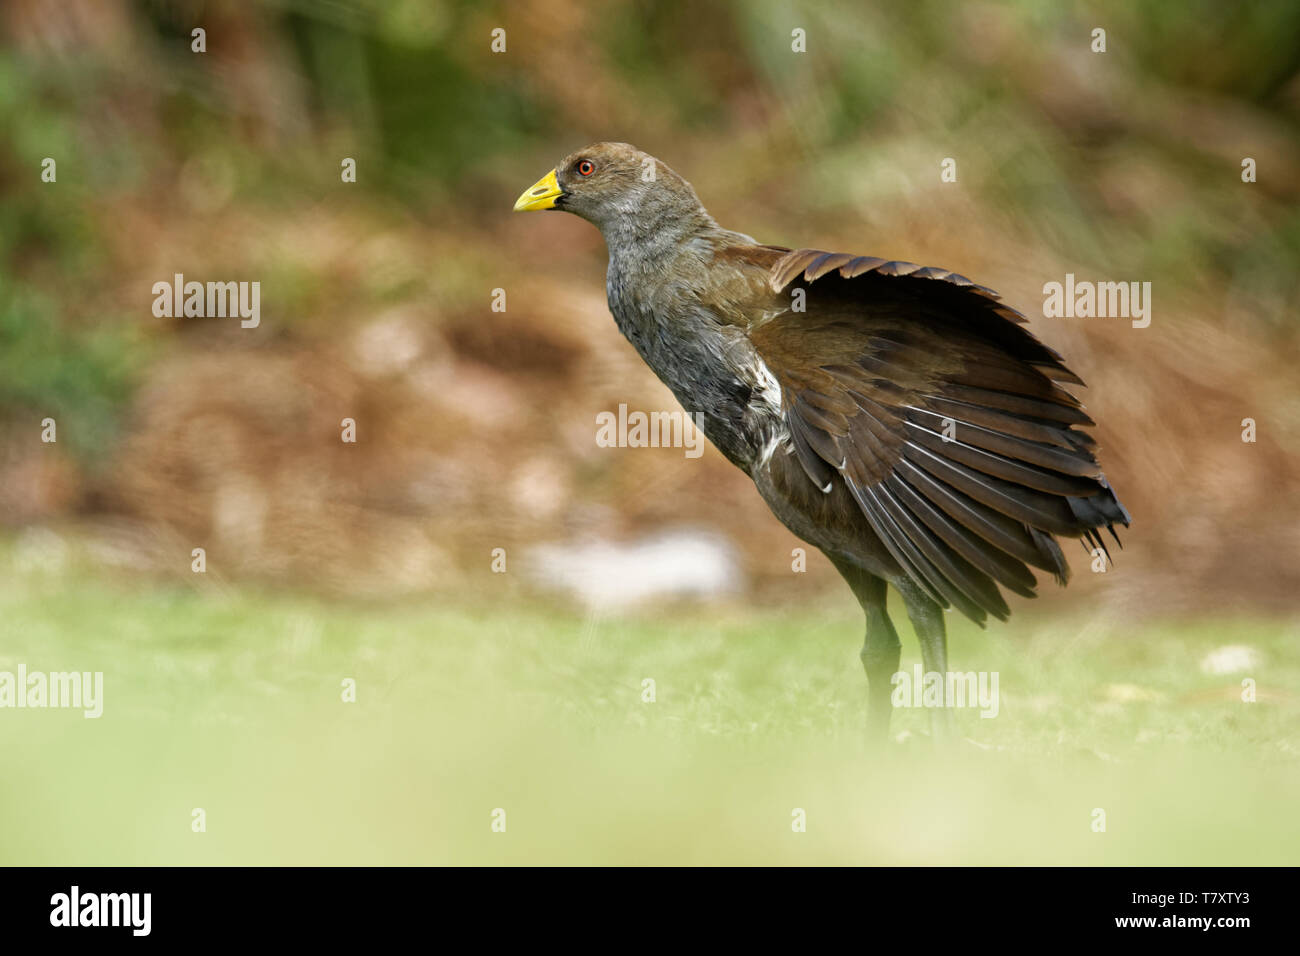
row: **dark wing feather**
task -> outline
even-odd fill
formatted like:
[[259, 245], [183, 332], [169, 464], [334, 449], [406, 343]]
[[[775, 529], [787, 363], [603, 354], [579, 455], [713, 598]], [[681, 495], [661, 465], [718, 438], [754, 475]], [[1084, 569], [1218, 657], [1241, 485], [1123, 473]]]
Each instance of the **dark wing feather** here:
[[804, 288], [804, 311], [785, 311], [754, 325], [750, 338], [780, 385], [794, 453], [807, 477], [822, 490], [842, 479], [879, 540], [912, 581], [943, 606], [953, 606], [980, 623], [988, 613], [1003, 618], [1010, 612], [997, 586], [1031, 597], [1037, 584], [1029, 566], [1047, 570], [1063, 583], [1070, 572], [1053, 534], [1100, 544], [1098, 529], [1129, 523], [1129, 516], [1111, 490], [1094, 455], [1095, 442], [1074, 427], [1093, 423], [1062, 383], [1082, 384], [1057, 354], [1023, 328], [1024, 317], [1000, 301], [995, 293], [949, 271], [876, 258], [796, 249], [781, 256], [768, 273], [771, 291], [783, 299], [792, 288]]

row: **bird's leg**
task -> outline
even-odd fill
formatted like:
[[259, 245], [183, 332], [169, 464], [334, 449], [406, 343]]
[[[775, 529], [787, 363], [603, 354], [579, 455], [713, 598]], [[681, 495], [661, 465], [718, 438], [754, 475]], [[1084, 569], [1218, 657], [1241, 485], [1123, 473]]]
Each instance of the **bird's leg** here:
[[898, 668], [901, 644], [886, 610], [887, 590], [886, 582], [864, 570], [848, 559], [827, 551], [827, 555], [854, 592], [866, 616], [866, 635], [860, 656], [868, 682], [868, 734], [874, 740], [881, 740], [887, 737], [892, 712], [891, 681]]
[[[937, 672], [947, 687], [947, 652], [946, 625], [943, 609], [918, 590], [914, 593], [903, 593], [904, 600], [921, 648], [924, 675]], [[946, 699], [941, 701], [940, 706], [931, 711], [931, 732], [934, 739], [950, 738], [952, 734], [951, 716]]]
[[887, 736], [892, 713], [891, 684], [893, 675], [897, 673], [901, 648], [900, 642], [883, 602], [885, 582], [879, 581], [882, 598], [881, 605], [866, 608], [866, 635], [860, 656], [868, 682], [868, 731], [870, 737], [877, 740]]

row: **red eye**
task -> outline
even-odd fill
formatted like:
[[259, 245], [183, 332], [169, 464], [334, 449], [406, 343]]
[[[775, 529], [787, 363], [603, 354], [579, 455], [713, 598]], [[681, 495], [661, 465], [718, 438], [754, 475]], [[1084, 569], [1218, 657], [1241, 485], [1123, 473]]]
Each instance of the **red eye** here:
[[594, 166], [592, 162], [584, 160], [579, 163], [577, 168], [580, 175], [586, 177], [591, 175], [594, 171]]

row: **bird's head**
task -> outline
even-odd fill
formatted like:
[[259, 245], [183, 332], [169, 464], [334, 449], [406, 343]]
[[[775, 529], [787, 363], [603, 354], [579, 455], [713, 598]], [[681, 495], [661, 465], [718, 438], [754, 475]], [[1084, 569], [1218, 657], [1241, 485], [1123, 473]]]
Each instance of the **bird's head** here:
[[660, 161], [628, 144], [607, 142], [594, 144], [570, 154], [554, 169], [520, 196], [514, 207], [515, 211], [559, 209], [575, 214], [597, 226], [608, 237], [634, 223], [645, 229], [660, 228], [673, 221], [689, 224], [706, 215], [690, 184]]

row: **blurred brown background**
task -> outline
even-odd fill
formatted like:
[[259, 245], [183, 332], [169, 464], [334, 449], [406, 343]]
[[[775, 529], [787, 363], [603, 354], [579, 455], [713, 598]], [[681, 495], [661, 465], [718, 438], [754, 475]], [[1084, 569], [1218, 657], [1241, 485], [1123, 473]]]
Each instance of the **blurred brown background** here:
[[[1106, 470], [1135, 519], [1113, 573], [1093, 576], [1074, 545], [1075, 584], [1049, 600], [1104, 601], [1124, 610], [1295, 607], [1300, 580], [1300, 332], [1300, 152], [1300, 6], [1293, 3], [893, 4], [474, 2], [171, 3], [7, 0], [0, 24], [0, 522], [28, 549], [59, 541], [109, 570], [190, 581], [190, 548], [203, 547], [217, 579], [364, 596], [477, 593], [499, 546], [519, 568], [537, 543], [632, 542], [664, 528], [705, 530], [734, 546], [743, 596], [779, 602], [840, 585], [819, 557], [806, 576], [790, 574], [792, 538], [768, 513], [747, 479], [710, 448], [696, 461], [676, 449], [608, 449], [595, 444], [597, 412], [677, 408], [615, 328], [604, 303], [604, 245], [595, 229], [569, 216], [512, 216], [513, 199], [568, 152], [595, 139], [632, 141], [686, 175], [719, 221], [768, 242], [861, 252], [951, 268], [1000, 291], [1085, 380]], [[1042, 286], [1071, 272], [1080, 280], [1152, 282], [1153, 324], [1139, 330], [1124, 319], [1043, 319]], [[261, 281], [261, 327], [241, 330], [237, 319], [155, 319], [151, 286], [178, 273], [193, 281]], [[341, 419], [356, 419], [358, 444], [340, 442]], [[39, 441], [44, 417], [57, 420], [58, 443]], [[340, 182], [342, 158], [356, 158], [357, 183]], [[57, 183], [40, 181], [42, 158], [57, 159]], [[957, 160], [957, 183], [939, 181], [943, 158]], [[206, 54], [190, 51], [193, 27], [206, 29]], [[1242, 183], [1243, 157], [1258, 162], [1258, 182]], [[1257, 421], [1258, 443], [1241, 442], [1243, 418]], [[807, 53], [791, 52], [792, 29], [806, 30]], [[1106, 29], [1106, 53], [1090, 50], [1095, 27]], [[491, 52], [496, 27], [506, 29], [507, 52]], [[507, 290], [507, 311], [490, 310], [496, 288]]]

